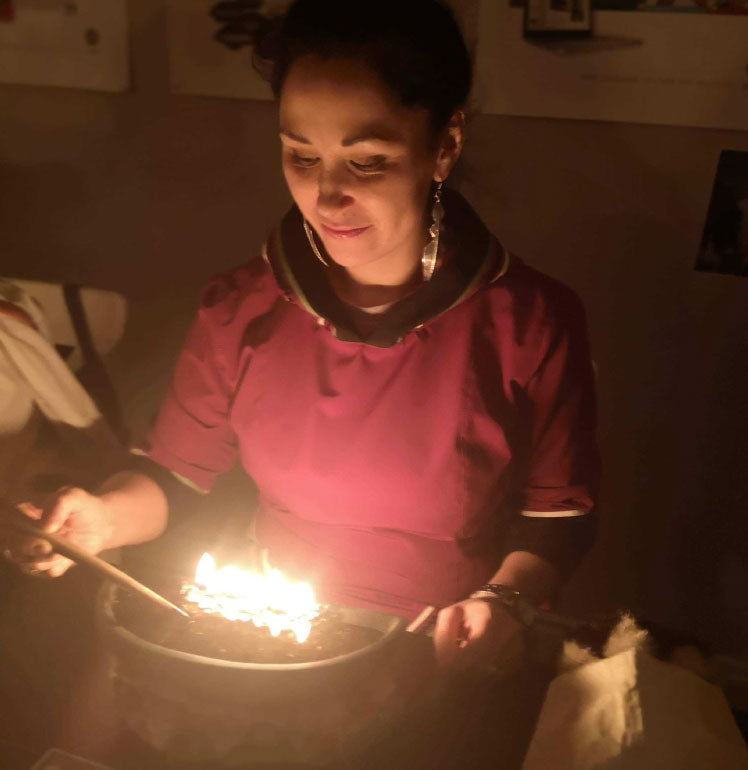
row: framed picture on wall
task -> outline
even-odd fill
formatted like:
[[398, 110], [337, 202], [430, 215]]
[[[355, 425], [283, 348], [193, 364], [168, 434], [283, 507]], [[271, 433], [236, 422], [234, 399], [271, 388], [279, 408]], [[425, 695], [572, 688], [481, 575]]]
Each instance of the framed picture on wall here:
[[695, 268], [700, 271], [748, 276], [748, 152], [724, 150], [720, 155]]
[[167, 33], [171, 90], [176, 93], [242, 99], [269, 99], [273, 97], [268, 85], [253, 67], [252, 60], [255, 41], [274, 17], [283, 13], [291, 0], [257, 0], [251, 3], [238, 0], [167, 0]]
[[477, 106], [483, 112], [506, 115], [694, 126], [740, 130], [748, 129], [748, 17], [745, 0], [590, 0], [594, 19], [591, 31], [574, 33], [574, 27], [585, 28], [589, 21], [590, 6], [578, 7], [573, 0], [480, 0], [479, 32], [475, 66]]
[[524, 19], [524, 36], [529, 37], [541, 37], [567, 35], [586, 35], [591, 33], [592, 27], [592, 0], [526, 0]]

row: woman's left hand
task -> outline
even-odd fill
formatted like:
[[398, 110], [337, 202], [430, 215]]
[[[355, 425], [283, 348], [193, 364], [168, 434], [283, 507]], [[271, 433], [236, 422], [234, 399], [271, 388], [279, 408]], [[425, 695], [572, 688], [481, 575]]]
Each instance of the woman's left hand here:
[[522, 625], [507, 613], [500, 601], [480, 599], [468, 599], [442, 609], [437, 616], [434, 638], [436, 658], [439, 665], [460, 668], [494, 668], [516, 655], [521, 647], [522, 639]]

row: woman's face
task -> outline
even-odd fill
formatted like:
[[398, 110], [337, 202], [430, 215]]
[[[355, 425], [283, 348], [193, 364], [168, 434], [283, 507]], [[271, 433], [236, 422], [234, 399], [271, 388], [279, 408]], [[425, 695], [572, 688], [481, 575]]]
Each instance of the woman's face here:
[[323, 60], [315, 56], [305, 56], [294, 62], [285, 80], [280, 97], [280, 128], [284, 174], [293, 198], [335, 262], [348, 269], [377, 263], [384, 269], [388, 262], [414, 259], [427, 241], [426, 212], [431, 180], [446, 177], [441, 149], [431, 130], [427, 109], [403, 107], [368, 65], [354, 59]]

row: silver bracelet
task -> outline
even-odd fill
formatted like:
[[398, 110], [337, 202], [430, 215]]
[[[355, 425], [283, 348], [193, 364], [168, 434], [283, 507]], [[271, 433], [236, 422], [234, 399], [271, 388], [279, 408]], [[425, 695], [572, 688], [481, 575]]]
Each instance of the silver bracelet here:
[[507, 586], [500, 584], [485, 584], [479, 589], [470, 594], [469, 598], [473, 599], [475, 598], [498, 599], [507, 604], [515, 605], [520, 595], [517, 591]]
[[500, 601], [511, 616], [524, 625], [530, 626], [535, 618], [537, 610], [531, 603], [524, 599], [517, 590], [501, 584], [485, 584], [478, 590], [470, 594], [469, 599], [483, 599], [489, 601]]

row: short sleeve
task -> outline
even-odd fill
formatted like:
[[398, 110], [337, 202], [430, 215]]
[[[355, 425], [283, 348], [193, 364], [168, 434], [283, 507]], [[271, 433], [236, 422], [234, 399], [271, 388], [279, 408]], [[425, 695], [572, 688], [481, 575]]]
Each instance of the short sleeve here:
[[222, 323], [220, 310], [215, 308], [215, 289], [211, 287], [204, 294], [203, 303], [189, 332], [157, 419], [143, 451], [146, 456], [203, 491], [209, 491], [216, 478], [231, 468], [237, 456], [237, 440], [229, 419], [229, 412], [233, 391], [232, 378], [226, 364], [227, 350], [230, 346], [226, 329], [227, 324]]
[[596, 410], [593, 370], [583, 307], [579, 299], [571, 291], [564, 289], [549, 308], [543, 356], [526, 387], [526, 394], [530, 428], [527, 476], [523, 492], [522, 515], [531, 518], [552, 518], [582, 516], [593, 510], [599, 484], [599, 460], [596, 439]]
[[595, 506], [599, 480], [599, 460], [595, 434], [596, 414], [593, 372], [583, 308], [577, 296], [564, 287], [558, 287], [542, 323], [540, 360], [524, 389], [528, 434], [527, 458], [521, 493], [521, 511], [510, 525], [505, 542], [505, 552], [525, 551], [539, 555], [554, 566], [563, 580], [568, 578], [594, 541], [597, 525]]

